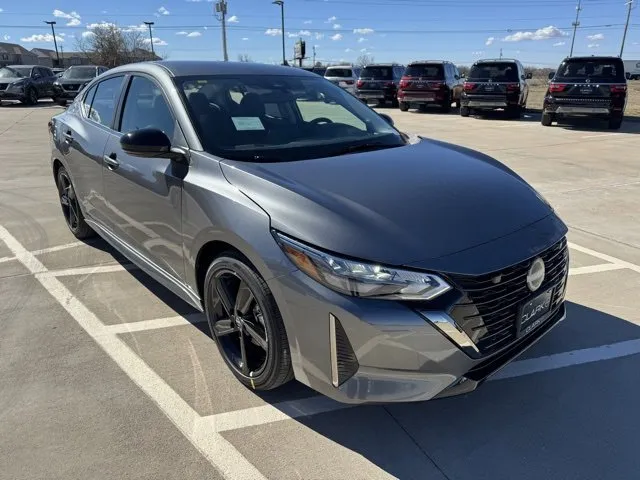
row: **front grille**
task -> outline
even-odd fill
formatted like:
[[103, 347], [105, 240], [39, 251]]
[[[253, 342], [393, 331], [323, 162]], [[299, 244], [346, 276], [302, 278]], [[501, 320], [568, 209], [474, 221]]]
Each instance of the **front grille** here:
[[63, 88], [68, 91], [76, 91], [80, 88], [80, 84], [66, 84], [62, 86], [64, 87]]
[[8, 84], [0, 84], [0, 91], [3, 91], [7, 89], [8, 88]]
[[[455, 286], [464, 294], [451, 310], [450, 315], [475, 344], [481, 355], [487, 355], [495, 352], [515, 341], [517, 333], [519, 309], [527, 300], [549, 289], [553, 289], [551, 311], [555, 310], [564, 298], [569, 259], [566, 239], [563, 239], [537, 256], [501, 271], [479, 276], [467, 276], [455, 275], [450, 277]], [[538, 256], [545, 262], [545, 280], [535, 294], [531, 293], [526, 283], [526, 277], [532, 262]]]

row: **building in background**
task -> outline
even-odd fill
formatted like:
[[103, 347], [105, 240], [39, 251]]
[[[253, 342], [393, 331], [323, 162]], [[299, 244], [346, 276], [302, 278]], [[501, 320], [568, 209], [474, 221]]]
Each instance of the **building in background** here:
[[28, 50], [20, 45], [11, 43], [0, 42], [0, 66], [13, 65], [31, 65], [38, 64], [38, 56]]
[[[60, 61], [61, 65], [58, 67], [65, 68], [72, 66], [89, 65], [90, 61], [86, 54], [82, 52], [59, 52]], [[55, 50], [40, 48], [34, 48], [30, 51], [37, 56], [37, 64], [49, 67], [57, 66], [57, 56]]]

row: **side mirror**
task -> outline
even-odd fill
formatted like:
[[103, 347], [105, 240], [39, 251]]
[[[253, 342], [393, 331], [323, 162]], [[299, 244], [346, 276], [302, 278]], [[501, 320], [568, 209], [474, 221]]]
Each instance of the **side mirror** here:
[[548, 79], [551, 80], [554, 78], [556, 72], [550, 72], [548, 75]]
[[533, 77], [531, 72], [527, 72], [529, 73], [526, 73], [525, 78], [526, 79], [532, 79]]
[[32, 77], [34, 80], [38, 80], [38, 79], [42, 78], [40, 74], [38, 73], [34, 73]]
[[167, 135], [159, 129], [151, 128], [145, 128], [124, 134], [120, 140], [120, 144], [123, 151], [130, 155], [137, 157], [154, 158], [174, 158], [179, 155], [177, 152], [172, 151], [171, 142]]
[[387, 114], [381, 113], [379, 113], [379, 116], [383, 118], [389, 125], [394, 126], [394, 122], [392, 118]]

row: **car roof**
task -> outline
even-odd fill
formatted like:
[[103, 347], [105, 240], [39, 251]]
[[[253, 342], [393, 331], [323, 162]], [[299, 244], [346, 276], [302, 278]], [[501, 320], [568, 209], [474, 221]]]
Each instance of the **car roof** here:
[[563, 61], [570, 60], [578, 60], [582, 61], [587, 60], [606, 60], [608, 61], [613, 60], [617, 60], [621, 61], [621, 58], [616, 56], [575, 56], [571, 57], [566, 57]]
[[[15, 65], [7, 65], [8, 68], [29, 68], [40, 67], [40, 65], [27, 65], [17, 64]], [[47, 67], [42, 67], [45, 68], [49, 68]]]
[[288, 66], [270, 65], [257, 63], [243, 62], [203, 61], [160, 61], [156, 62], [144, 62], [125, 65], [109, 70], [109, 73], [124, 73], [134, 70], [153, 71], [160, 68], [174, 77], [187, 76], [210, 75], [276, 75], [299, 76], [309, 76], [315, 78], [315, 74], [305, 71], [305, 70]]
[[403, 65], [396, 63], [370, 63], [372, 64], [368, 64], [362, 68], [373, 67], [388, 67], [399, 66], [403, 66]]
[[481, 63], [508, 63], [512, 62], [516, 63], [520, 62], [516, 59], [510, 58], [495, 58], [493, 59], [480, 59], [475, 61], [474, 64]]
[[452, 62], [445, 60], [420, 60], [416, 61], [412, 61], [407, 65], [410, 66], [422, 64], [439, 64], [452, 63]]

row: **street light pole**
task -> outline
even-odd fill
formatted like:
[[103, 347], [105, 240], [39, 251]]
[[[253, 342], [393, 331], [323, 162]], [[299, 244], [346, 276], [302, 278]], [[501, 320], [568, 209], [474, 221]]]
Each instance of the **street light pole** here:
[[148, 26], [150, 38], [150, 43], [152, 56], [155, 57], [154, 44], [153, 40], [152, 27], [153, 26], [155, 22], [146, 22], [145, 20], [144, 24]]
[[628, 29], [633, 1], [635, 0], [628, 0], [628, 9], [625, 27], [622, 40], [620, 52], [620, 57], [622, 57]]
[[59, 67], [60, 63], [60, 57], [58, 52], [57, 41], [56, 39], [54, 26], [58, 22], [54, 21], [45, 21], [45, 23], [51, 26], [54, 44], [55, 51], [56, 53], [57, 64]]
[[285, 41], [285, 33], [284, 10], [284, 1], [282, 0], [276, 0], [272, 2], [272, 3], [280, 6], [281, 10], [281, 20], [282, 42], [282, 58], [283, 66], [287, 64], [286, 60]]
[[578, 0], [578, 3], [576, 9], [576, 18], [572, 25], [573, 25], [574, 28], [572, 40], [570, 54], [570, 58], [573, 54], [574, 46], [577, 29], [577, 28], [580, 24], [579, 20], [579, 16], [581, 9], [581, 0]]
[[216, 3], [216, 13], [220, 14], [220, 18], [217, 19], [221, 21], [222, 27], [222, 39], [223, 53], [224, 61], [228, 61], [227, 37], [226, 32], [226, 16], [228, 9], [226, 0], [221, 0]]

